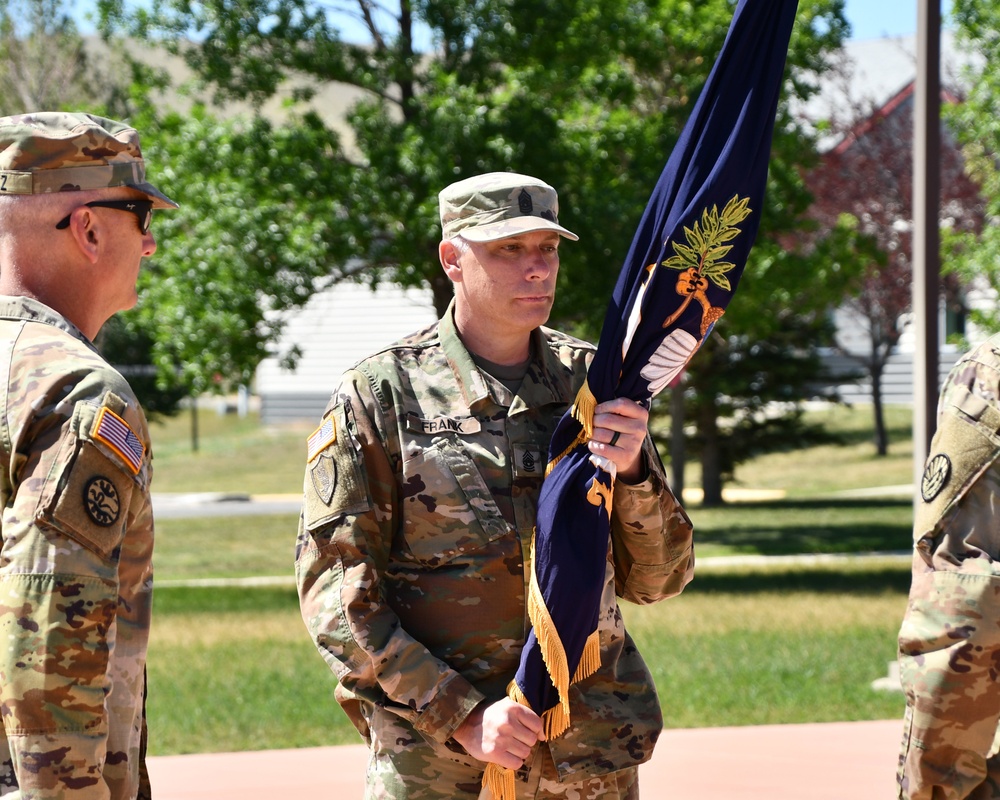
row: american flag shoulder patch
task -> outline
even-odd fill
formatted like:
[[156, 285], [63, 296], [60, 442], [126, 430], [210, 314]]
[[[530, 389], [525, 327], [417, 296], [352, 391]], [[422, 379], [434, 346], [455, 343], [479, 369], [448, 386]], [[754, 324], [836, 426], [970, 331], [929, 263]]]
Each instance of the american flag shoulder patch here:
[[112, 411], [107, 407], [102, 407], [99, 412], [93, 428], [92, 438], [104, 444], [123, 459], [134, 474], [138, 474], [142, 466], [145, 450], [145, 446], [126, 421]]
[[332, 415], [325, 419], [321, 425], [307, 438], [307, 463], [311, 462], [327, 447], [336, 441], [336, 426]]

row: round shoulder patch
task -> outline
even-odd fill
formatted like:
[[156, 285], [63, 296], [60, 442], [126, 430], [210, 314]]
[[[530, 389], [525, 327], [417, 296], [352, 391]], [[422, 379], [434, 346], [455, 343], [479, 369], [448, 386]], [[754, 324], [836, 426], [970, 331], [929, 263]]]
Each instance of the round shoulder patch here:
[[948, 456], [944, 454], [936, 454], [927, 463], [921, 481], [921, 497], [926, 502], [931, 502], [941, 491], [945, 486], [950, 478], [952, 465]]
[[113, 482], [105, 476], [95, 476], [85, 483], [83, 501], [87, 514], [94, 523], [102, 527], [110, 527], [119, 519], [121, 511], [121, 503], [119, 494]]

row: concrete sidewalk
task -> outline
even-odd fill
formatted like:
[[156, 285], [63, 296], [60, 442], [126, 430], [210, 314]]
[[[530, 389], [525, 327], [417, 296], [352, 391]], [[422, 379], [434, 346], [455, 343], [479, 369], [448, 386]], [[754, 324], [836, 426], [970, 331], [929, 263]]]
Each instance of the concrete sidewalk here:
[[[895, 772], [902, 727], [901, 719], [884, 721], [673, 730], [664, 731], [651, 762], [639, 768], [642, 800], [884, 800], [895, 796]], [[152, 757], [149, 766], [155, 800], [228, 800], [275, 797], [303, 800], [361, 800], [367, 751], [363, 745], [288, 750]]]

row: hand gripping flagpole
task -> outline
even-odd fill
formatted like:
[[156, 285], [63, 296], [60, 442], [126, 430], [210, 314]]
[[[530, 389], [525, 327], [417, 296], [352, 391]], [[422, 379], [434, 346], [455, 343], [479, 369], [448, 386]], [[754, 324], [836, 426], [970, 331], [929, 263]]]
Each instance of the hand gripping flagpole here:
[[[527, 607], [532, 625], [508, 696], [540, 713], [548, 740], [559, 737], [572, 723], [569, 686], [585, 679], [601, 666], [598, 621], [609, 538], [614, 475], [592, 461], [586, 444], [592, 433], [594, 406], [615, 397], [627, 397], [645, 405], [682, 371], [725, 310], [737, 286], [759, 226], [776, 110], [798, 0], [740, 0], [720, 54], [645, 209], [611, 298], [595, 357], [573, 408], [560, 420], [550, 445], [549, 464], [540, 496]], [[495, 764], [488, 764], [483, 783], [497, 800], [515, 800], [514, 773]]]

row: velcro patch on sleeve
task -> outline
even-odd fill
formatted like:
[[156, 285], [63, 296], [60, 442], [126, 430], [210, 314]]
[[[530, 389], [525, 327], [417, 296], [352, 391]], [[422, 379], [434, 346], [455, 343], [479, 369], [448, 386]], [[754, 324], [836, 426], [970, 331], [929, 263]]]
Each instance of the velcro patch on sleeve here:
[[141, 469], [146, 447], [124, 419], [105, 406], [101, 408], [95, 421], [91, 436], [95, 440], [105, 445], [122, 458], [133, 474], [138, 474]]
[[105, 558], [111, 558], [124, 539], [128, 521], [128, 511], [136, 484], [119, 461], [92, 443], [84, 441], [79, 444], [76, 454], [66, 464], [57, 480], [52, 505], [45, 509], [45, 519], [64, 534]]

